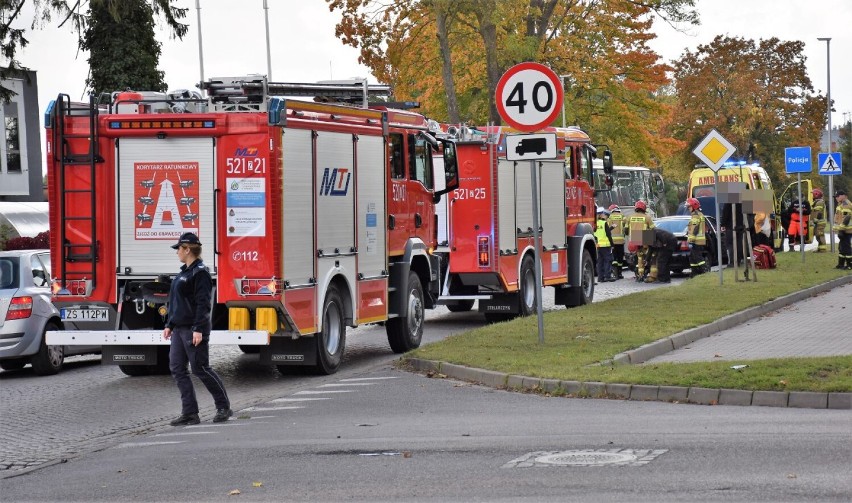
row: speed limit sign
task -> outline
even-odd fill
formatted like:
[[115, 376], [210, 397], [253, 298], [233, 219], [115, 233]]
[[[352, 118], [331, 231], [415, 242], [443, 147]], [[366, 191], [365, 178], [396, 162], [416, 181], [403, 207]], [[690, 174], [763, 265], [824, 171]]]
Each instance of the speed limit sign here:
[[537, 131], [551, 124], [561, 111], [564, 96], [560, 78], [548, 67], [538, 63], [530, 62], [525, 62], [516, 65], [507, 70], [499, 80], [496, 90], [496, 103], [498, 111], [503, 120], [516, 129], [528, 132]]

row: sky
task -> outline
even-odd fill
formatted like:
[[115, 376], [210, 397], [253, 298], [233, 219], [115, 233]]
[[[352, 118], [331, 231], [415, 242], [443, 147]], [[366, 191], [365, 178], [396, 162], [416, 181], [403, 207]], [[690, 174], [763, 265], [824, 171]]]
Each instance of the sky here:
[[[756, 39], [804, 40], [808, 73], [815, 89], [824, 94], [827, 88], [826, 43], [816, 40], [820, 37], [831, 37], [831, 95], [835, 103], [832, 121], [834, 128], [852, 117], [852, 28], [852, 0], [697, 0], [702, 25], [682, 33], [661, 22], [655, 23], [654, 30], [659, 37], [649, 44], [667, 62], [677, 58], [687, 49], [693, 51], [698, 45], [707, 44], [718, 34]], [[320, 80], [365, 77], [376, 83], [367, 68], [357, 63], [358, 51], [337, 39], [333, 30], [341, 14], [329, 12], [326, 0], [267, 0], [271, 43], [271, 82], [314, 82]], [[267, 73], [266, 42], [263, 0], [200, 0], [204, 78]], [[55, 21], [39, 30], [28, 30], [29, 46], [19, 51], [18, 58], [22, 65], [37, 71], [41, 112], [60, 93], [68, 93], [73, 100], [84, 99], [84, 83], [88, 72], [87, 53], [78, 52], [76, 35], [67, 27], [55, 28]], [[178, 0], [175, 5], [188, 8], [189, 33], [182, 40], [170, 39], [167, 31], [159, 30], [157, 36], [162, 45], [160, 65], [170, 89], [192, 88], [201, 80], [198, 37], [198, 12], [195, 0]], [[21, 27], [26, 27], [32, 15], [32, 10], [23, 13]]]

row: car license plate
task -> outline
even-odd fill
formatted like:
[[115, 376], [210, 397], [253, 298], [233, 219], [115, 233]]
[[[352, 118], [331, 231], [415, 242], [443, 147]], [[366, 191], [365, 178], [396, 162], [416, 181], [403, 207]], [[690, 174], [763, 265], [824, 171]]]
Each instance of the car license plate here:
[[79, 321], [108, 321], [109, 317], [107, 308], [64, 308], [60, 310], [60, 315], [62, 320]]

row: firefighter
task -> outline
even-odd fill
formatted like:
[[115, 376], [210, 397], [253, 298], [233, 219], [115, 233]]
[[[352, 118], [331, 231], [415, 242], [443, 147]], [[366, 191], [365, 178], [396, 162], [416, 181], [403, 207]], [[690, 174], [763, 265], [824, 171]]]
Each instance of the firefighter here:
[[610, 215], [607, 220], [607, 224], [610, 229], [612, 240], [612, 247], [613, 261], [612, 263], [614, 279], [623, 279], [622, 268], [624, 264], [625, 220], [620, 208], [617, 204], [613, 204], [609, 207]]
[[700, 202], [694, 198], [688, 198], [685, 203], [690, 210], [691, 216], [688, 227], [687, 236], [690, 252], [689, 256], [691, 271], [691, 277], [697, 276], [703, 273], [708, 269], [704, 255], [706, 240], [705, 232], [706, 230], [706, 220], [704, 215], [700, 210]]
[[823, 199], [823, 193], [820, 189], [816, 188], [812, 191], [814, 201], [812, 207], [811, 212], [813, 219], [815, 236], [818, 244], [816, 251], [818, 253], [826, 251], [825, 228], [827, 223], [825, 202]]
[[837, 233], [839, 242], [839, 257], [837, 269], [852, 270], [852, 204], [849, 200], [845, 190], [840, 189], [835, 192], [836, 208], [834, 219], [834, 229]]
[[615, 281], [612, 277], [611, 264], [612, 266], [612, 238], [610, 229], [607, 222], [607, 212], [601, 207], [597, 207], [597, 222], [595, 235], [597, 250], [597, 275], [599, 283], [604, 282]]
[[653, 241], [653, 237], [647, 236], [646, 231], [654, 229], [655, 225], [650, 216], [646, 214], [647, 206], [643, 200], [637, 200], [634, 206], [635, 212], [628, 220], [628, 226], [629, 230], [628, 237], [629, 242], [634, 243], [638, 248], [636, 254], [636, 270], [635, 268], [636, 281], [642, 282], [645, 278], [645, 268], [648, 251], [648, 247]]

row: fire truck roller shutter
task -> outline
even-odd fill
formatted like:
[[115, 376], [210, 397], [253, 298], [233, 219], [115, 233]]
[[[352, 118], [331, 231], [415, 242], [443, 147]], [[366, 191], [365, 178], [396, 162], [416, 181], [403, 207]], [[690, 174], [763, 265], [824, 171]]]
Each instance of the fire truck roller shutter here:
[[[566, 199], [565, 190], [565, 178], [564, 161], [548, 161], [541, 162], [541, 167], [539, 171], [540, 191], [541, 225], [543, 229], [541, 240], [542, 246], [548, 249], [559, 248], [564, 248], [566, 241], [565, 208]], [[544, 271], [545, 276], [549, 271]]]
[[[117, 203], [118, 221], [117, 267], [120, 274], [128, 270], [135, 275], [155, 275], [173, 273], [175, 269], [175, 253], [169, 246], [184, 232], [195, 232], [205, 245], [204, 254], [205, 262], [215, 276], [217, 259], [213, 252], [214, 234], [215, 145], [212, 138], [193, 138], [167, 137], [163, 138], [122, 138], [116, 142], [118, 197]], [[190, 196], [195, 199], [191, 204], [180, 204], [181, 200]]]
[[283, 227], [281, 235], [283, 236], [283, 277], [291, 286], [308, 285], [315, 276], [316, 272], [314, 266], [315, 255], [314, 242], [314, 210], [313, 199], [314, 195], [312, 171], [313, 167], [313, 142], [312, 131], [308, 130], [285, 129], [283, 135]]
[[508, 250], [515, 251], [517, 246], [517, 239], [516, 232], [517, 226], [515, 218], [516, 211], [515, 206], [516, 199], [515, 195], [514, 162], [501, 159], [498, 164], [497, 173], [498, 181], [497, 185], [498, 189], [498, 229], [499, 249], [505, 253]]
[[[526, 233], [532, 231], [533, 225], [531, 182], [531, 176], [529, 163], [525, 162], [515, 162], [515, 171], [516, 211], [515, 218], [517, 226], [521, 233]], [[541, 221], [539, 212], [539, 223]]]
[[387, 269], [386, 232], [387, 227], [385, 222], [387, 213], [385, 196], [387, 171], [384, 159], [384, 137], [362, 135], [356, 144], [357, 156], [357, 164], [358, 250], [358, 272], [365, 278], [380, 277]]
[[340, 292], [345, 304], [344, 308], [349, 323], [352, 316], [351, 300], [354, 296], [351, 289], [355, 285], [356, 273], [355, 246], [356, 238], [355, 197], [358, 173], [354, 169], [354, 151], [356, 143], [352, 133], [318, 132], [316, 139], [317, 218], [317, 273], [319, 284], [323, 287], [320, 291], [318, 299], [324, 299], [327, 285], [337, 276], [342, 276], [346, 281], [337, 283], [349, 290]]

